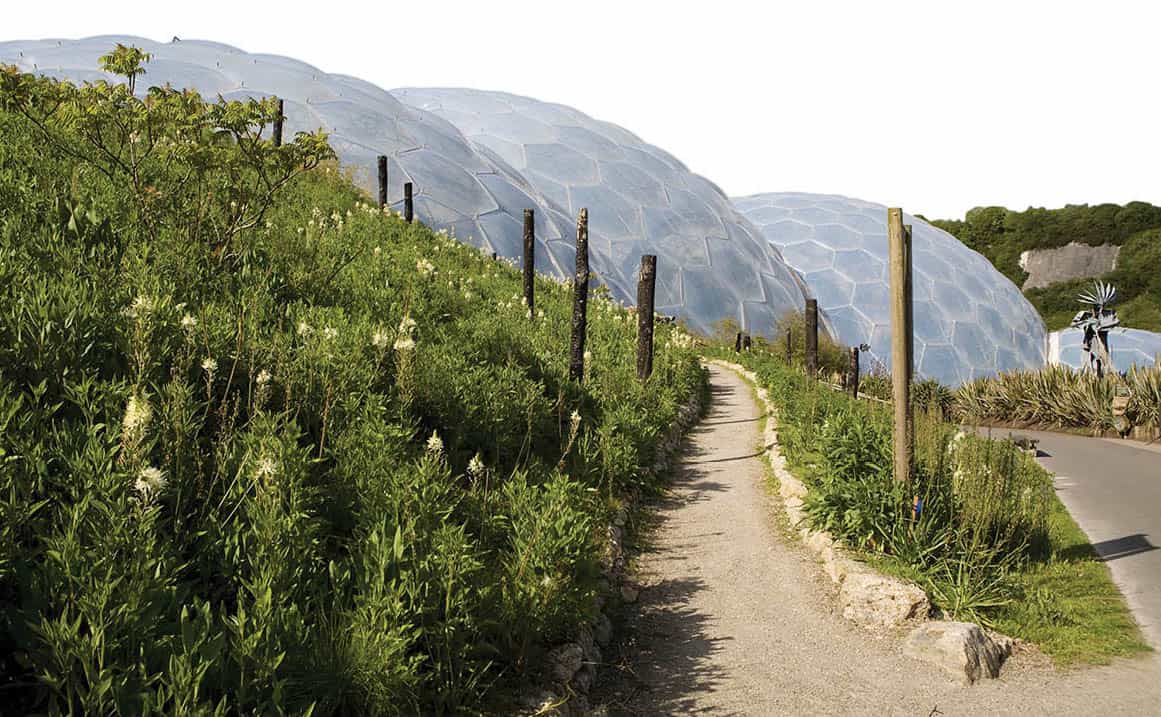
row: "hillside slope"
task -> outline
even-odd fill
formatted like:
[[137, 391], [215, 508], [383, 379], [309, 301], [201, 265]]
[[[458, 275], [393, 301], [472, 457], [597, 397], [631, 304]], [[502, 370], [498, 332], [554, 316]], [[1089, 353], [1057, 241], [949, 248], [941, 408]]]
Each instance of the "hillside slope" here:
[[[658, 326], [654, 379], [643, 386], [634, 373], [635, 321], [598, 291], [591, 302], [585, 382], [568, 381], [569, 287], [538, 279], [535, 312], [521, 305], [519, 273], [455, 241], [370, 206], [329, 160], [324, 136], [303, 135], [278, 148], [260, 134], [277, 112], [272, 102], [205, 105], [196, 95], [158, 89], [143, 103], [124, 88], [65, 86], [0, 69], [0, 652], [5, 713], [228, 713], [403, 714], [479, 711], [513, 685], [535, 678], [545, 644], [570, 634], [592, 615], [603, 523], [624, 491], [649, 487], [657, 440], [703, 383], [688, 337], [671, 326]], [[106, 59], [121, 74], [133, 76], [143, 59], [124, 49]]]

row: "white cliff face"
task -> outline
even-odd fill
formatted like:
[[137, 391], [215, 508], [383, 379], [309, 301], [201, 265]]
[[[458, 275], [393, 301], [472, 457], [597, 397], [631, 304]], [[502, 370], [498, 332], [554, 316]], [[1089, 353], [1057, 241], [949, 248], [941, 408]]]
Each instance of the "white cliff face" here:
[[1092, 246], [1073, 242], [1061, 248], [1028, 250], [1021, 253], [1019, 264], [1029, 275], [1021, 289], [1042, 288], [1058, 282], [1078, 279], [1099, 277], [1115, 269], [1121, 246], [1109, 245]]

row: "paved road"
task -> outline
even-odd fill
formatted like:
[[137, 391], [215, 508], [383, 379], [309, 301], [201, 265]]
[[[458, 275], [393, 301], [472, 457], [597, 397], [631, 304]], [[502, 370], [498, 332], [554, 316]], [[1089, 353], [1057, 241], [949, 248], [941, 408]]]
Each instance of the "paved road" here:
[[1026, 430], [992, 429], [992, 436], [1023, 435], [1039, 439], [1040, 463], [1055, 475], [1058, 495], [1105, 561], [1147, 637], [1155, 648], [1161, 649], [1161, 549], [1161, 449], [1159, 445]]

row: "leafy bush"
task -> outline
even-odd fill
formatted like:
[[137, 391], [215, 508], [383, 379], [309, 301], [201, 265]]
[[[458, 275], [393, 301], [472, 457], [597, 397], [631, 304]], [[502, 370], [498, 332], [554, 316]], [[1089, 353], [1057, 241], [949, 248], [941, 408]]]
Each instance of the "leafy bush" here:
[[[0, 660], [5, 706], [15, 712], [415, 714], [478, 711], [532, 674], [537, 652], [590, 617], [599, 551], [599, 526], [620, 492], [649, 487], [657, 440], [704, 381], [688, 336], [670, 326], [658, 325], [654, 378], [642, 386], [634, 372], [635, 321], [598, 290], [590, 301], [589, 356], [582, 385], [567, 380], [570, 290], [538, 278], [536, 316], [522, 308], [517, 271], [445, 236], [371, 206], [333, 163], [323, 134], [303, 134], [279, 148], [262, 135], [276, 111], [269, 101], [204, 103], [193, 93], [151, 87], [144, 102], [125, 87], [99, 83], [78, 87], [0, 70], [0, 467]], [[104, 64], [133, 80], [144, 57], [120, 47]]]

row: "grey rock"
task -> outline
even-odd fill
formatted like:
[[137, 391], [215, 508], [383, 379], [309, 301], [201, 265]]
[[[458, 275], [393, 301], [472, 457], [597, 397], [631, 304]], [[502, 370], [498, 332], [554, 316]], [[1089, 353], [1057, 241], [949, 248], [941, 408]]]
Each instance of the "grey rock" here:
[[583, 664], [583, 650], [581, 646], [575, 643], [566, 643], [555, 648], [548, 654], [548, 671], [554, 681], [563, 684], [569, 683]]
[[890, 629], [912, 621], [925, 620], [930, 611], [930, 603], [925, 592], [917, 585], [903, 580], [879, 574], [867, 568], [849, 569], [840, 586], [839, 597], [844, 617], [862, 626], [874, 629]]
[[996, 679], [1005, 660], [1011, 655], [1012, 639], [999, 635], [990, 635], [974, 623], [942, 621], [925, 623], [911, 631], [904, 643], [904, 654], [936, 664], [953, 678], [967, 684], [971, 684], [983, 677]]
[[608, 617], [603, 613], [598, 613], [592, 628], [594, 638], [598, 645], [602, 647], [606, 647], [611, 643], [613, 629], [612, 624]]

